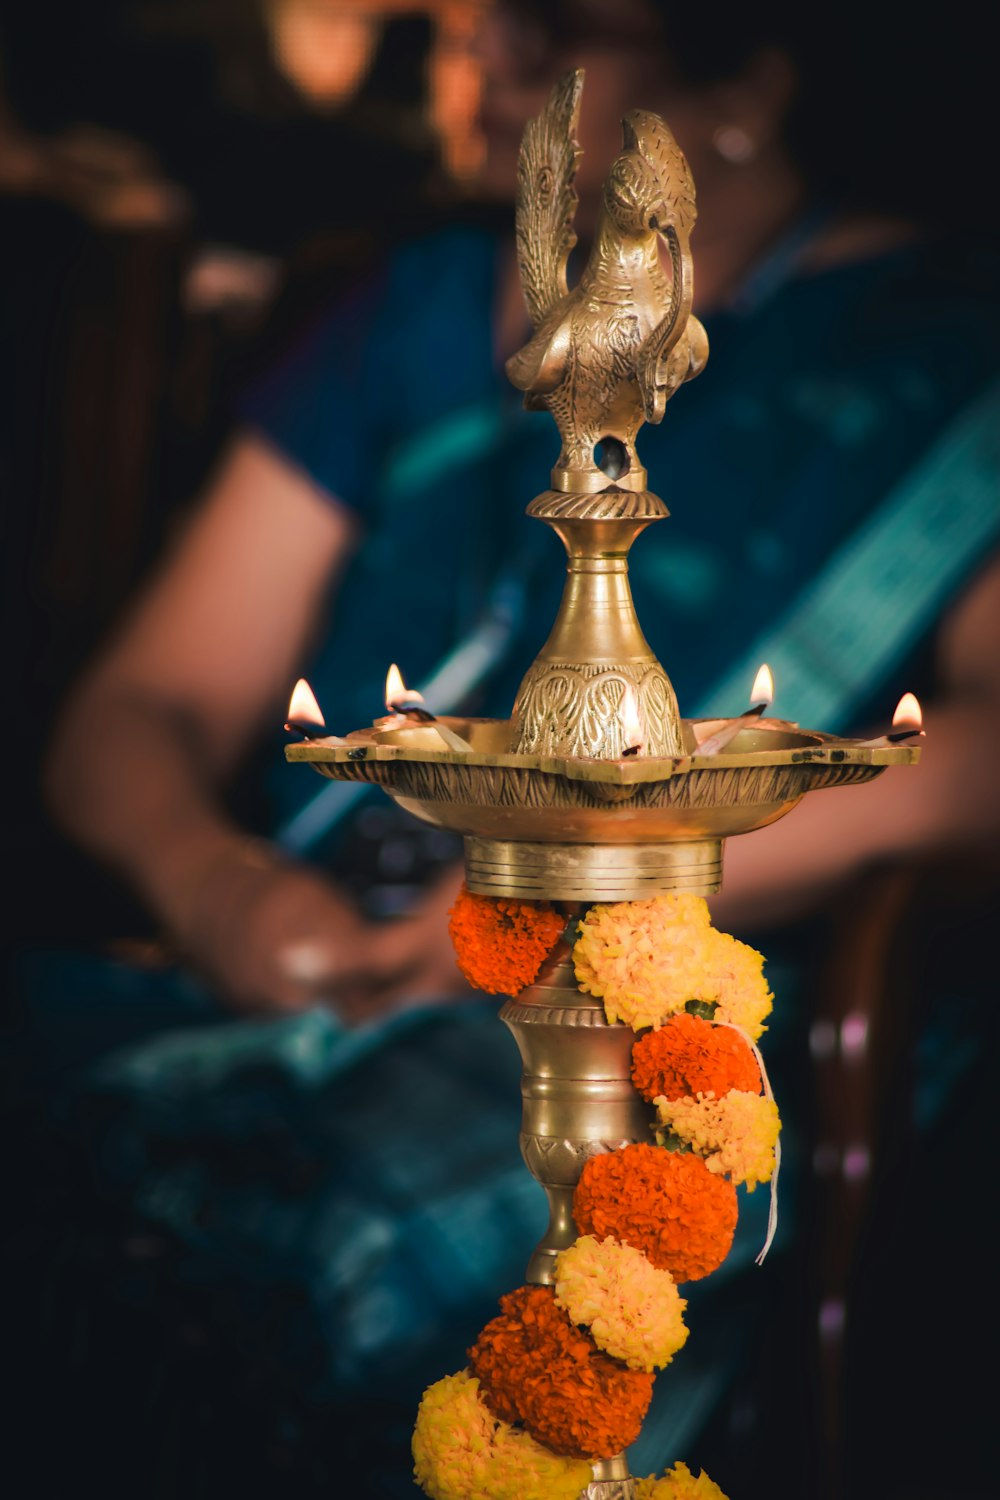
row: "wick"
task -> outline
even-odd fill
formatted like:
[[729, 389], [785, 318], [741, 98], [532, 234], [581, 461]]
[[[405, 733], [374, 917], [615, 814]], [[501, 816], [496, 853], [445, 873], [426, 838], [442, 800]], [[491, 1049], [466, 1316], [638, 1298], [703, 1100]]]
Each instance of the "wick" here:
[[391, 712], [414, 718], [421, 722], [432, 723], [436, 721], [436, 716], [425, 708], [413, 703], [399, 702], [401, 703], [389, 703], [385, 706]]
[[918, 726], [910, 726], [901, 729], [890, 731], [872, 738], [859, 741], [859, 746], [866, 748], [876, 748], [891, 744], [897, 744], [924, 737], [927, 731]]
[[633, 757], [638, 756], [642, 748], [642, 744], [636, 744], [623, 749], [622, 753], [622, 757]]
[[303, 740], [310, 740], [326, 736], [326, 726], [307, 720], [291, 719], [284, 724], [285, 730], [290, 733], [298, 733]]
[[896, 731], [891, 731], [884, 736], [888, 743], [899, 743], [911, 738], [916, 738], [923, 737], [926, 732], [921, 728], [912, 725], [911, 727]]

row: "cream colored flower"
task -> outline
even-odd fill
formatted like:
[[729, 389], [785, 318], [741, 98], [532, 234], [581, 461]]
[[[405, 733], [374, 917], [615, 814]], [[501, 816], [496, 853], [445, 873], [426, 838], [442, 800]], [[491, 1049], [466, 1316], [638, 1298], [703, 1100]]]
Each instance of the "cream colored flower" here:
[[586, 1234], [558, 1256], [556, 1266], [555, 1299], [575, 1323], [587, 1326], [596, 1345], [606, 1353], [625, 1362], [631, 1368], [650, 1372], [667, 1366], [689, 1335], [682, 1316], [687, 1305], [669, 1272], [655, 1267], [640, 1250], [609, 1237], [602, 1240]]
[[753, 1190], [758, 1183], [770, 1181], [776, 1165], [776, 1145], [780, 1129], [780, 1120], [775, 1100], [745, 1091], [731, 1090], [718, 1100], [710, 1093], [673, 1100], [660, 1096], [653, 1100], [661, 1126], [703, 1158], [709, 1170]]
[[718, 1005], [713, 1018], [716, 1022], [736, 1025], [756, 1042], [766, 1028], [764, 1023], [773, 1006], [773, 997], [763, 973], [764, 958], [760, 952], [728, 934], [714, 931], [710, 962], [718, 985]]
[[688, 892], [668, 893], [646, 900], [592, 906], [585, 916], [573, 953], [577, 981], [582, 989], [603, 999], [607, 1020], [624, 1022], [637, 1030], [658, 1026], [693, 999], [717, 1005], [716, 1018], [741, 1026], [755, 1040], [761, 1033], [773, 999], [762, 973], [763, 957], [755, 950], [712, 928], [706, 901]]

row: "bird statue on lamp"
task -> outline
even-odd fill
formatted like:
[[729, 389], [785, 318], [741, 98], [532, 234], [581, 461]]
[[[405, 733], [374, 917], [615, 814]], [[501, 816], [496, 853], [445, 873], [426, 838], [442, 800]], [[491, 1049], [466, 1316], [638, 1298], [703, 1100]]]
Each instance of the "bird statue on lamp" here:
[[[567, 261], [577, 238], [573, 225], [577, 202], [574, 179], [581, 152], [575, 135], [585, 74], [580, 68], [565, 75], [555, 86], [544, 109], [525, 129], [518, 165], [517, 250], [522, 288], [535, 333], [506, 363], [506, 373], [530, 409], [551, 411], [563, 443], [551, 480], [556, 493], [598, 493], [613, 483], [617, 491], [644, 492], [647, 477], [635, 451], [635, 437], [644, 420], [658, 424], [674, 391], [704, 368], [709, 351], [705, 330], [691, 312], [693, 278], [689, 241], [696, 217], [694, 185], [685, 159], [664, 120], [649, 111], [633, 110], [623, 120], [624, 149], [614, 161], [605, 182], [593, 247], [576, 287], [567, 289]], [[670, 276], [661, 264], [660, 244], [669, 251]], [[549, 504], [568, 513], [552, 493]]]

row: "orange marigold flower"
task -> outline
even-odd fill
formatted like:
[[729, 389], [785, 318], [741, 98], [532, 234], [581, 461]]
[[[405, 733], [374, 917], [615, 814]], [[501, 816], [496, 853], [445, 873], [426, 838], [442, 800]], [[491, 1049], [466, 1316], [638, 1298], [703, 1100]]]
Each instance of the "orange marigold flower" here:
[[700, 1157], [640, 1142], [587, 1160], [574, 1194], [573, 1215], [579, 1232], [603, 1238], [609, 1235], [644, 1252], [653, 1265], [669, 1271], [678, 1284], [700, 1279], [716, 1270], [730, 1251], [739, 1211], [735, 1187], [724, 1177], [713, 1175]]
[[472, 893], [463, 885], [449, 913], [449, 929], [459, 969], [471, 985], [490, 994], [515, 995], [534, 981], [545, 959], [564, 930], [566, 920], [548, 903], [489, 897]]
[[500, 1298], [501, 1314], [486, 1325], [469, 1354], [471, 1368], [480, 1381], [480, 1392], [495, 1415], [509, 1423], [519, 1423], [540, 1443], [559, 1455], [594, 1459], [611, 1457], [636, 1440], [652, 1395], [653, 1374], [629, 1369], [600, 1351], [555, 1303], [553, 1287], [525, 1286]]
[[732, 1089], [759, 1094], [761, 1086], [760, 1070], [751, 1048], [741, 1035], [729, 1027], [717, 1026], [704, 1019], [683, 1012], [670, 1018], [660, 1029], [647, 1032], [634, 1045], [632, 1055], [632, 1080], [641, 1095], [650, 1102], [660, 1095], [670, 1100], [711, 1092], [718, 1099]]

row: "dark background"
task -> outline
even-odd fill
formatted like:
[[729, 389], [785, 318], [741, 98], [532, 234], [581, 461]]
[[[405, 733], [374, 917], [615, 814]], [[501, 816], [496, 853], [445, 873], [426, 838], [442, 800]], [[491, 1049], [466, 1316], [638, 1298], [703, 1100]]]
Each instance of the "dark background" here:
[[[371, 66], [343, 97], [318, 101], [278, 64], [260, 9], [241, 0], [7, 3], [0, 10], [0, 485], [3, 522], [2, 638], [5, 646], [5, 954], [34, 943], [95, 945], [153, 936], [127, 892], [67, 846], [44, 816], [36, 772], [62, 697], [199, 493], [227, 437], [232, 395], [387, 238], [457, 210], [449, 149], [433, 128], [432, 60], [448, 6], [429, 5], [386, 17]], [[101, 1215], [71, 1134], [56, 1132], [34, 1156], [19, 1152], [16, 1119], [6, 1125], [12, 1202], [32, 1204], [33, 1223], [10, 1225], [4, 1273], [8, 1373], [20, 1394], [13, 1409], [20, 1439], [0, 1462], [0, 1481], [11, 1495], [63, 1493], [2, 1470], [28, 1460], [63, 1483], [124, 1488], [129, 1475], [148, 1496], [346, 1493], [324, 1413], [284, 1399], [266, 1348], [248, 1366], [235, 1322], [229, 1342], [204, 1334], [239, 1317], [218, 1286], [192, 1287], [181, 1305], [163, 1281], [170, 1250]], [[907, 1020], [878, 1039], [884, 1085], [868, 1098], [870, 1139], [895, 1140], [886, 1174], [859, 1189], [818, 1179], [815, 1232], [754, 1378], [718, 1421], [712, 1442], [745, 1452], [749, 1497], [766, 1492], [768, 1442], [816, 1454], [820, 1348], [806, 1322], [847, 1277], [843, 1255], [860, 1254], [847, 1440], [837, 1433], [837, 1455], [880, 1496], [945, 1494], [949, 1434], [967, 1500], [988, 1494], [990, 1417], [948, 1375], [977, 1357], [978, 1330], [946, 1318], [955, 1274], [993, 1303], [984, 1232], [994, 1163], [983, 1160], [983, 1201], [971, 1200], [946, 1146], [919, 1161], [897, 1137], [908, 1081], [899, 1064], [918, 1016], [900, 1006]], [[809, 148], [842, 180], [933, 221], [997, 232], [990, 50], [970, 8], [949, 6], [915, 40], [918, 18], [850, 5], [816, 15], [814, 46], [828, 56], [828, 91], [809, 116]], [[980, 984], [996, 874], [967, 868], [922, 881], [907, 924], [878, 955], [897, 999], [916, 983]], [[850, 1000], [851, 962], [887, 887], [857, 892], [823, 924], [816, 959], [817, 1011], [836, 1024]], [[989, 1094], [979, 1094], [941, 1142], [996, 1140]], [[356, 1447], [379, 1445], [391, 1413], [342, 1412]], [[839, 1119], [830, 1099], [853, 1085], [842, 1069], [817, 1067], [816, 1108]], [[22, 1299], [16, 1280], [34, 1243], [51, 1253], [44, 1284]], [[945, 1331], [921, 1370], [919, 1326], [932, 1321]], [[878, 1427], [914, 1436], [903, 1452], [878, 1451]], [[838, 91], [846, 60], [866, 86]], [[413, 1413], [399, 1411], [393, 1441], [405, 1441]], [[94, 1472], [95, 1442], [107, 1445], [107, 1475]], [[901, 1380], [899, 1350], [917, 1351]], [[95, 1341], [104, 1380], [92, 1386]], [[753, 1411], [767, 1414], [750, 1444]], [[840, 944], [843, 968], [826, 963]]]
[[435, 36], [433, 15], [419, 11], [385, 18], [371, 66], [354, 94], [330, 103], [312, 98], [281, 70], [257, 5], [240, 3], [150, 5], [131, 0], [80, 5], [56, 0], [44, 6], [7, 5], [0, 16], [0, 483], [3, 497], [3, 628], [6, 700], [16, 732], [7, 738], [8, 787], [16, 786], [5, 831], [9, 859], [19, 871], [5, 915], [16, 939], [91, 941], [146, 931], [146, 920], [121, 887], [83, 862], [51, 827], [40, 803], [35, 772], [61, 698], [198, 493], [227, 437], [231, 396], [317, 306], [355, 273], [374, 246], [443, 210], [450, 188], [428, 104], [428, 59]]

